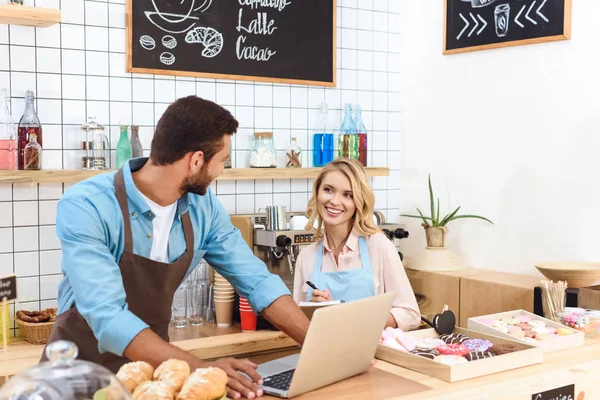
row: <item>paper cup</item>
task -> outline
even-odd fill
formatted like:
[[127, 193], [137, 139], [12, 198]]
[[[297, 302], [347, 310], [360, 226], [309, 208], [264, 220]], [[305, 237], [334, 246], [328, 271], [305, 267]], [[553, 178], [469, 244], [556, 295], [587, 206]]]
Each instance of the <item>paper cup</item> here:
[[223, 327], [227, 326], [231, 326], [232, 322], [233, 312], [233, 308], [234, 304], [233, 301], [227, 302], [220, 302], [215, 299], [215, 306], [217, 325]]
[[242, 331], [245, 332], [249, 332], [256, 331], [257, 327], [257, 316], [254, 312], [250, 311], [240, 311], [241, 327]]

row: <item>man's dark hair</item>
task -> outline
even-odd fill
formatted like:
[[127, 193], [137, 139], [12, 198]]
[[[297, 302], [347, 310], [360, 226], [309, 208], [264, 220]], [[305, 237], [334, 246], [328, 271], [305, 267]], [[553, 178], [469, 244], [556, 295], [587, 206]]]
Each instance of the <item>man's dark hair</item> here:
[[203, 151], [205, 162], [209, 162], [214, 155], [222, 149], [222, 139], [225, 134], [234, 134], [238, 127], [238, 122], [229, 111], [213, 102], [194, 96], [189, 96], [178, 99], [168, 107], [158, 122], [151, 145], [151, 152], [150, 156], [153, 162], [158, 165], [168, 165], [182, 159], [188, 152]]

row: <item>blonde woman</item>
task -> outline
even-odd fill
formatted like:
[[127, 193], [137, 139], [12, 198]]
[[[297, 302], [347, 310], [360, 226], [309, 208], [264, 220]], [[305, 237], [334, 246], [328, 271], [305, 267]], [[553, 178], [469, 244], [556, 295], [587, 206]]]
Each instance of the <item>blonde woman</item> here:
[[[313, 194], [308, 204], [307, 212], [309, 219], [307, 229], [314, 226], [315, 220], [317, 241], [301, 251], [297, 260], [293, 295], [296, 302], [305, 301], [320, 302], [334, 300], [350, 301], [388, 292], [396, 292], [392, 308], [387, 320], [386, 327], [398, 327], [405, 331], [417, 327], [420, 322], [420, 312], [412, 289], [402, 265], [398, 252], [388, 238], [379, 231], [373, 220], [374, 194], [369, 184], [363, 167], [354, 160], [340, 158], [326, 165], [313, 184]], [[308, 280], [318, 289], [312, 288], [306, 284]]]

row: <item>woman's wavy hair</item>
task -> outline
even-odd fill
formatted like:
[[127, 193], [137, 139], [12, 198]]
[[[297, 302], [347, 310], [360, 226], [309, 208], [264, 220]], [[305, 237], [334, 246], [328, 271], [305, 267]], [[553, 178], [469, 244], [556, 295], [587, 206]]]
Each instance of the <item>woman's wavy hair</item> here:
[[356, 210], [353, 219], [353, 228], [362, 236], [368, 236], [380, 232], [373, 220], [373, 215], [375, 199], [373, 191], [368, 182], [367, 176], [364, 168], [358, 161], [346, 158], [338, 158], [325, 166], [315, 180], [313, 185], [312, 196], [308, 203], [307, 210], [308, 221], [305, 228], [307, 230], [314, 229], [314, 223], [317, 222], [316, 237], [318, 239], [323, 237], [323, 220], [317, 209], [317, 199], [319, 191], [325, 176], [329, 173], [334, 171], [338, 171], [345, 175], [349, 180], [352, 188], [353, 200], [356, 206]]

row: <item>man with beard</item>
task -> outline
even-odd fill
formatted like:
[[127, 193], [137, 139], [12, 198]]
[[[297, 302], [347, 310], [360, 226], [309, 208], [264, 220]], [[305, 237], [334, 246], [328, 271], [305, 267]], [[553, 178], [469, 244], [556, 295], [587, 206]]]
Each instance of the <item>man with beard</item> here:
[[228, 373], [228, 395], [233, 398], [262, 396], [261, 378], [256, 371], [256, 365], [247, 360], [221, 359], [214, 362], [205, 362], [169, 343], [168, 329], [174, 292], [203, 257], [248, 300], [254, 309], [301, 344], [308, 328], [308, 321], [291, 297], [287, 288], [278, 276], [269, 273], [264, 263], [254, 256], [209, 186], [223, 170], [238, 122], [228, 111], [214, 103], [194, 96], [178, 99], [169, 106], [157, 124], [151, 147], [150, 157], [130, 160], [118, 171], [99, 175], [76, 184], [66, 192], [58, 204], [56, 230], [62, 246], [62, 268], [64, 277], [59, 286], [58, 315], [48, 343], [67, 339], [77, 344], [80, 358], [103, 365], [115, 372], [128, 361], [145, 361], [156, 367], [169, 358], [186, 360], [192, 370], [213, 365]]

